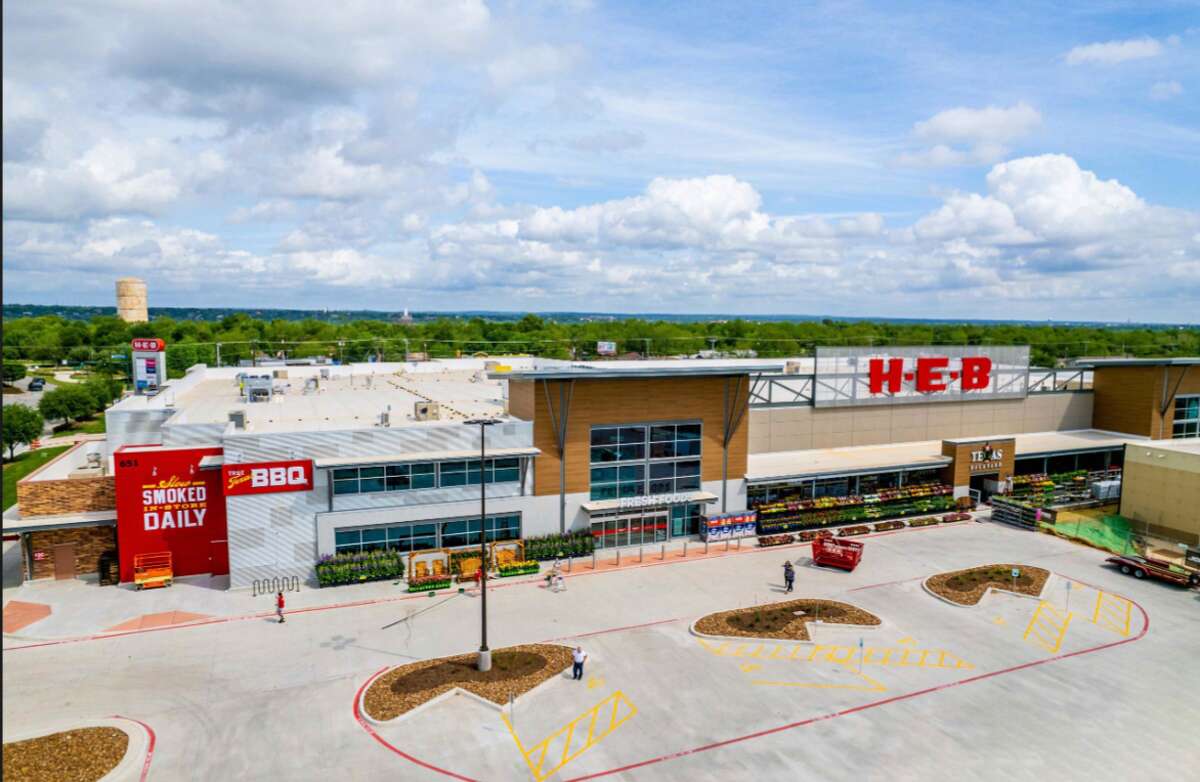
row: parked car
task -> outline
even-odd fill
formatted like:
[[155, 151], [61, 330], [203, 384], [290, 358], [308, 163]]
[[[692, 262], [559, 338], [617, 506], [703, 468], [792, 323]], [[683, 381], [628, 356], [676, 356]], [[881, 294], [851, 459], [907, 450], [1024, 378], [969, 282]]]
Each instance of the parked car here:
[[39, 377], [35, 377], [30, 380], [28, 387], [28, 391], [32, 392], [43, 391], [45, 386], [45, 380]]

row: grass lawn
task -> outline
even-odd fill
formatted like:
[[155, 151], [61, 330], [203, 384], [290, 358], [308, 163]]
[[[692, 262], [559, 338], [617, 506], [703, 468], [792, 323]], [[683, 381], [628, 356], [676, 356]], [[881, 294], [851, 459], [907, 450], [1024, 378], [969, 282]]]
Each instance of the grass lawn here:
[[104, 415], [99, 415], [85, 420], [62, 424], [54, 428], [54, 432], [55, 436], [67, 435], [80, 433], [89, 434], [105, 433], [105, 426], [106, 424]]
[[16, 503], [16, 485], [17, 481], [29, 474], [71, 447], [70, 445], [44, 448], [19, 454], [15, 458], [12, 462], [5, 462], [3, 468], [3, 511], [7, 509]]

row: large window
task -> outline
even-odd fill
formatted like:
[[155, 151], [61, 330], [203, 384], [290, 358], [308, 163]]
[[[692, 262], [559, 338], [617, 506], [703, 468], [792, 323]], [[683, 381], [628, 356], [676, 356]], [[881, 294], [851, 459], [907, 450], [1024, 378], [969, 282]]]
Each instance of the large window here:
[[[355, 553], [379, 549], [390, 549], [405, 552], [479, 545], [480, 532], [479, 517], [471, 518], [416, 522], [390, 526], [380, 526], [335, 530], [335, 548], [338, 553]], [[486, 520], [486, 541], [491, 542], [519, 539], [521, 534], [521, 516], [517, 513], [489, 516]]]
[[[333, 490], [336, 495], [400, 491], [480, 484], [479, 460], [441, 462], [411, 463], [336, 469], [332, 471]], [[488, 459], [485, 464], [486, 483], [517, 482], [520, 475], [520, 459], [514, 458]]]
[[1177, 396], [1175, 400], [1172, 438], [1178, 438], [1196, 437], [1200, 435], [1200, 395]]
[[662, 424], [602, 427], [591, 429], [590, 481], [591, 499], [597, 500], [692, 491], [700, 489], [701, 424], [697, 423]]

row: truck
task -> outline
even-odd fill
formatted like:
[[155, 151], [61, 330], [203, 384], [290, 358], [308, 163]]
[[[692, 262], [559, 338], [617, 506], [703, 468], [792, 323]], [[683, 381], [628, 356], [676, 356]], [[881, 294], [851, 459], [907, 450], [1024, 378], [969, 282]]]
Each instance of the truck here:
[[1134, 555], [1122, 555], [1106, 558], [1106, 562], [1117, 566], [1123, 574], [1132, 575], [1140, 580], [1149, 577], [1193, 588], [1200, 586], [1200, 571], [1193, 571], [1168, 563]]
[[816, 565], [835, 567], [848, 571], [853, 571], [861, 560], [863, 552], [863, 542], [839, 540], [832, 537], [821, 536], [812, 541], [813, 560]]

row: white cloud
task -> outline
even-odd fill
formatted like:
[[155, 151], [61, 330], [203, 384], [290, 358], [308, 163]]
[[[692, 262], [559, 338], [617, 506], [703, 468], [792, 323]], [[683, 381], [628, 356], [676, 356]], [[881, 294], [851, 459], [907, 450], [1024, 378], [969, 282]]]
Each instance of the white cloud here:
[[1009, 154], [1007, 143], [1026, 136], [1041, 124], [1042, 116], [1035, 108], [1024, 102], [1019, 102], [1010, 107], [990, 106], [980, 108], [958, 107], [941, 111], [930, 118], [916, 123], [913, 129], [915, 137], [935, 144], [925, 150], [904, 153], [897, 158], [898, 165], [910, 167], [941, 167], [988, 164], [996, 162]]
[[1151, 36], [1136, 39], [1120, 40], [1076, 46], [1067, 53], [1065, 58], [1068, 65], [1074, 66], [1088, 64], [1113, 65], [1128, 61], [1157, 57], [1163, 52], [1163, 45]]
[[1154, 83], [1150, 90], [1150, 98], [1157, 101], [1164, 101], [1172, 99], [1182, 94], [1184, 90], [1181, 84], [1177, 81], [1162, 81]]

